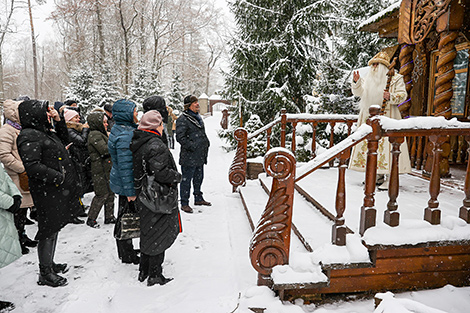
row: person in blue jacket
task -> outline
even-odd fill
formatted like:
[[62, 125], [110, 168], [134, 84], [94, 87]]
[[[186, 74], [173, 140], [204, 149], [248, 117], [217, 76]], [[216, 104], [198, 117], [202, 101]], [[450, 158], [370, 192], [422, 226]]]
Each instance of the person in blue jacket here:
[[[110, 175], [110, 188], [114, 193], [118, 195], [118, 224], [124, 213], [128, 210], [135, 211], [135, 203], [136, 195], [134, 187], [134, 181], [132, 153], [129, 147], [133, 136], [133, 132], [137, 127], [137, 112], [135, 103], [129, 100], [121, 99], [114, 103], [112, 109], [112, 114], [116, 124], [112, 127], [108, 142], [108, 149], [113, 163]], [[132, 239], [122, 240], [116, 239], [117, 245], [118, 255], [123, 263], [130, 263], [139, 264], [140, 260], [133, 246]]]

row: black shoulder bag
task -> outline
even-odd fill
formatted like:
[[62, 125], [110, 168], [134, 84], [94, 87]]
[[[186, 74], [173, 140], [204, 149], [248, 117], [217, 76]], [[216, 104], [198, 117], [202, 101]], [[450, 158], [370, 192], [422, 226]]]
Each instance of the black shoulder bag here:
[[154, 175], [149, 175], [147, 171], [146, 164], [145, 160], [143, 160], [143, 166], [145, 174], [142, 178], [141, 190], [138, 196], [138, 200], [141, 206], [155, 213], [162, 214], [171, 214], [178, 206], [178, 192], [177, 188], [167, 185], [163, 185], [157, 182]]

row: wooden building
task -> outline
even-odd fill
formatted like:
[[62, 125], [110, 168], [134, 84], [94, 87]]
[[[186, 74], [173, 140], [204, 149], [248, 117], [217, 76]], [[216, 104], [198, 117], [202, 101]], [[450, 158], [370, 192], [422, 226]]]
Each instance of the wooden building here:
[[[399, 59], [399, 71], [404, 77], [409, 96], [407, 100], [398, 107], [404, 118], [411, 116], [443, 116], [448, 119], [456, 117], [459, 121], [469, 121], [470, 107], [469, 51], [470, 47], [470, 0], [443, 0], [439, 1], [417, 0], [403, 0], [371, 18], [360, 26], [360, 31], [376, 32], [382, 37], [397, 38], [399, 44], [396, 54]], [[463, 139], [453, 137], [443, 146], [444, 152], [441, 167], [441, 175], [445, 177], [449, 170], [449, 164], [465, 163], [465, 154], [466, 146]], [[411, 141], [415, 149], [410, 149], [412, 161], [416, 162], [416, 167], [420, 169], [426, 154], [426, 150], [417, 151], [421, 143], [418, 138], [418, 143]], [[430, 172], [430, 161], [424, 167], [425, 172]]]

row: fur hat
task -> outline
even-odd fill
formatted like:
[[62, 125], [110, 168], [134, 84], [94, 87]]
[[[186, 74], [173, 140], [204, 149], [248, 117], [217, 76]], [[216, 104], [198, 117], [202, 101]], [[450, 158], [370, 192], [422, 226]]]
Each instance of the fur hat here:
[[390, 67], [390, 57], [386, 52], [382, 51], [381, 51], [375, 55], [370, 61], [369, 59], [368, 65], [370, 66], [374, 63], [380, 63], [384, 65], [388, 68]]
[[155, 110], [151, 110], [147, 112], [142, 116], [138, 129], [143, 130], [156, 130], [158, 126], [162, 125], [162, 118], [161, 114], [157, 111]]
[[77, 111], [68, 109], [65, 109], [64, 112], [64, 117], [66, 122], [68, 122], [73, 118], [78, 115], [80, 114]]
[[198, 100], [198, 98], [192, 95], [189, 95], [184, 98], [184, 110], [190, 109], [189, 108], [192, 103], [199, 101]]

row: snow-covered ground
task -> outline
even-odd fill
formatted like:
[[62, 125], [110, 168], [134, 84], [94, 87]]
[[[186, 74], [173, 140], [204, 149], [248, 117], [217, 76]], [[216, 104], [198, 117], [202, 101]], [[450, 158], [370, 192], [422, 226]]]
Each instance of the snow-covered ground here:
[[[374, 312], [374, 299], [341, 301], [323, 305], [304, 305], [301, 300], [294, 303], [282, 303], [268, 288], [256, 286], [257, 274], [251, 266], [248, 254], [251, 231], [238, 194], [231, 193], [231, 186], [228, 181], [228, 169], [235, 153], [225, 153], [221, 148], [223, 144], [217, 136], [221, 115], [217, 111], [214, 116], [205, 119], [207, 132], [211, 141], [210, 155], [203, 186], [205, 198], [213, 203], [213, 207], [197, 207], [194, 214], [182, 213], [183, 230], [172, 247], [167, 251], [164, 264], [164, 275], [175, 279], [163, 287], [158, 285], [150, 287], [137, 281], [138, 266], [121, 263], [117, 256], [115, 241], [112, 235], [113, 225], [103, 225], [102, 212], [98, 220], [102, 228], [94, 229], [84, 225], [68, 225], [60, 232], [55, 259], [56, 262], [67, 262], [72, 268], [64, 276], [70, 281], [66, 287], [52, 288], [37, 285], [38, 262], [35, 247], [29, 253], [10, 265], [0, 270], [0, 299], [14, 302], [17, 308], [12, 312], [63, 313], [95, 312], [172, 313], [219, 313], [254, 312], [248, 308], [266, 308], [265, 313], [289, 313], [314, 312], [319, 313]], [[390, 294], [383, 295], [384, 301], [375, 312], [441, 312], [468, 312], [470, 305], [470, 287], [460, 288], [448, 286], [440, 289], [396, 294], [394, 300]], [[36, 225], [26, 226], [29, 236], [34, 237]], [[84, 202], [89, 204], [94, 194], [88, 194]], [[179, 148], [178, 144], [173, 154], [178, 158]], [[138, 239], [134, 243], [138, 248]]]

